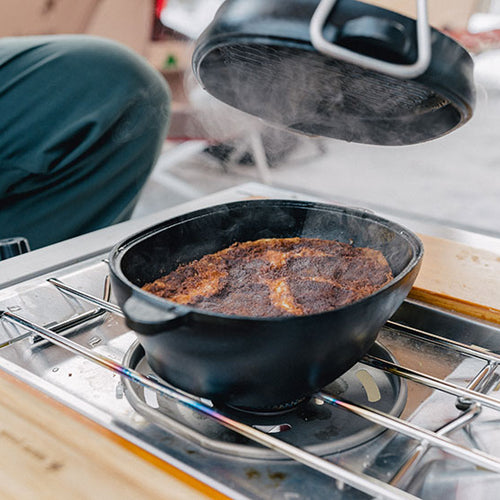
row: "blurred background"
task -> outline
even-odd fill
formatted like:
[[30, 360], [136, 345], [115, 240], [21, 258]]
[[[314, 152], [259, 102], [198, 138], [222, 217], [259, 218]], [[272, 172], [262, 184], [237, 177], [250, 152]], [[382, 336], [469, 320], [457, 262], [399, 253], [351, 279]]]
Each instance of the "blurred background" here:
[[[428, 0], [430, 23], [458, 41], [470, 51], [475, 61], [475, 78], [478, 94], [475, 115], [465, 126], [447, 136], [424, 144], [396, 147], [359, 145], [331, 139], [312, 138], [272, 128], [258, 120], [215, 101], [200, 88], [191, 76], [190, 63], [194, 41], [208, 24], [222, 0], [34, 0], [0, 0], [0, 36], [12, 36], [54, 33], [89, 33], [117, 40], [144, 56], [167, 80], [172, 90], [173, 102], [171, 128], [161, 155], [133, 216], [138, 217], [229, 187], [251, 181], [321, 197], [335, 202], [369, 208], [383, 215], [424, 222], [439, 229], [438, 234], [452, 237], [455, 230], [472, 232], [496, 238], [500, 235], [500, 0]], [[370, 0], [375, 4], [415, 17], [415, 0]]]

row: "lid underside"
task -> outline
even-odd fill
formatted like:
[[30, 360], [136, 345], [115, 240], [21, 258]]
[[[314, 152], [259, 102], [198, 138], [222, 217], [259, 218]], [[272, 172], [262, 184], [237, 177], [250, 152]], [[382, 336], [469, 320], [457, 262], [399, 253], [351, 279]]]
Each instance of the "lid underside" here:
[[205, 90], [218, 99], [238, 109], [261, 118], [270, 123], [310, 135], [329, 137], [354, 142], [381, 145], [406, 145], [420, 143], [445, 135], [468, 120], [470, 113], [467, 105], [451, 94], [446, 97], [432, 87], [415, 80], [402, 80], [324, 56], [299, 44], [264, 43], [250, 40], [235, 40], [230, 43], [222, 43], [205, 49], [203, 54], [198, 54], [197, 75]]

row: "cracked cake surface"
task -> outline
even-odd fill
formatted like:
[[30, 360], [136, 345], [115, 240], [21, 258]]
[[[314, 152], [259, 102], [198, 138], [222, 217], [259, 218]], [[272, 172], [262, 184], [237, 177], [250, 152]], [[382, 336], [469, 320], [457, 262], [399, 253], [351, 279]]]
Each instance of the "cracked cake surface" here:
[[144, 290], [177, 303], [223, 314], [256, 317], [298, 316], [318, 313], [338, 308], [359, 300], [371, 294], [389, 282], [393, 277], [390, 267], [381, 252], [370, 248], [354, 246], [334, 240], [295, 237], [291, 238], [272, 238], [236, 243], [218, 252], [206, 255], [198, 260], [180, 266], [173, 271], [143, 286]]

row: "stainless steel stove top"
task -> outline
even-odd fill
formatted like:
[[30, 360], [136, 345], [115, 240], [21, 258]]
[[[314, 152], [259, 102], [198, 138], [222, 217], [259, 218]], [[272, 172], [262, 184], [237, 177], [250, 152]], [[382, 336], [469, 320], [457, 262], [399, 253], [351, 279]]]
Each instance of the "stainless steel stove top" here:
[[[244, 416], [226, 409], [219, 410], [264, 433], [305, 449], [346, 470], [372, 477], [401, 489], [386, 493], [394, 498], [407, 492], [422, 498], [469, 498], [471, 490], [476, 498], [493, 498], [500, 483], [500, 422], [499, 376], [496, 371], [500, 350], [500, 328], [407, 301], [379, 334], [380, 345], [343, 377], [292, 412], [271, 416]], [[216, 489], [234, 498], [367, 498], [366, 494], [350, 486], [349, 480], [335, 479], [285, 457], [225, 428], [196, 411], [136, 383], [44, 338], [5, 316], [0, 323], [0, 368]], [[107, 249], [110, 238], [118, 236], [116, 227], [105, 239], [106, 232], [100, 234], [102, 252], [98, 252], [93, 234], [85, 255], [59, 260], [60, 264], [42, 265], [0, 290], [0, 310], [59, 333], [100, 356], [145, 374], [149, 372], [133, 334], [119, 317], [60, 289], [46, 279], [54, 278], [96, 297], [113, 300], [106, 289]], [[345, 426], [354, 423], [354, 431], [345, 433]], [[135, 230], [123, 226], [124, 236]]]

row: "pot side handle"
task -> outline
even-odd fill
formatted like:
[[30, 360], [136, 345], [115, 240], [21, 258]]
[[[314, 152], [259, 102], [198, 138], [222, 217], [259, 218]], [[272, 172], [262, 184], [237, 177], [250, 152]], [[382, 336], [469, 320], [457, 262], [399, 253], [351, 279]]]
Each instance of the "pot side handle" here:
[[173, 306], [164, 308], [160, 308], [135, 295], [131, 295], [122, 306], [122, 310], [125, 316], [127, 326], [139, 333], [147, 335], [155, 334], [172, 329], [179, 326], [186, 318], [189, 313], [180, 310]]

